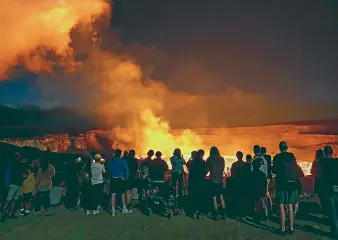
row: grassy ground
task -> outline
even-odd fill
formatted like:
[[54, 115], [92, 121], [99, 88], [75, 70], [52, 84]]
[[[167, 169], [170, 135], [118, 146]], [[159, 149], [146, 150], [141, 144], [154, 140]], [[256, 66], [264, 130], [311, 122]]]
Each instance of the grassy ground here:
[[200, 220], [192, 220], [191, 218], [182, 216], [176, 217], [171, 220], [155, 215], [148, 217], [144, 216], [136, 210], [130, 215], [118, 215], [114, 218], [105, 212], [95, 216], [85, 216], [81, 211], [70, 212], [61, 207], [52, 210], [50, 214], [44, 217], [40, 216], [33, 216], [28, 219], [9, 220], [4, 223], [0, 223], [0, 240], [21, 240], [31, 239], [38, 240], [42, 239], [57, 240], [116, 240], [185, 240], [200, 240], [204, 239], [217, 240], [230, 240], [294, 239], [327, 239], [325, 235], [328, 229], [320, 224], [314, 225], [314, 222], [310, 222], [299, 220], [297, 223], [297, 230], [293, 236], [281, 237], [274, 232], [278, 226], [275, 222], [264, 225], [255, 225], [239, 222], [231, 219], [226, 222], [222, 221], [216, 222], [203, 216]]

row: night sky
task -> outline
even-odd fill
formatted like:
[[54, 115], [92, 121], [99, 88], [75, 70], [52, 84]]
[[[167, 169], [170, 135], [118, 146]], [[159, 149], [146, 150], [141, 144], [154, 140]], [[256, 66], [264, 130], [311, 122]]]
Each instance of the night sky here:
[[[265, 96], [270, 99], [299, 101], [309, 103], [331, 104], [330, 112], [338, 102], [338, 1], [314, 0], [280, 0], [258, 1], [220, 0], [205, 1], [175, 0], [168, 1], [150, 0], [115, 0], [111, 31], [115, 31], [121, 40], [145, 70], [150, 72], [153, 78], [165, 82], [171, 90], [194, 93], [218, 93], [230, 88]], [[39, 99], [39, 93], [34, 87], [34, 76], [25, 76], [20, 78], [0, 83], [0, 98], [2, 102], [33, 102]]]

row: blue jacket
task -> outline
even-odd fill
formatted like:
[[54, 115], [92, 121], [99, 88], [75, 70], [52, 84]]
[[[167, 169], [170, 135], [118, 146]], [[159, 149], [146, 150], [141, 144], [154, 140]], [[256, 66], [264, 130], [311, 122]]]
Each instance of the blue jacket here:
[[112, 160], [109, 167], [111, 175], [111, 177], [118, 178], [122, 178], [125, 180], [127, 180], [129, 176], [129, 169], [127, 164], [121, 157], [117, 157]]

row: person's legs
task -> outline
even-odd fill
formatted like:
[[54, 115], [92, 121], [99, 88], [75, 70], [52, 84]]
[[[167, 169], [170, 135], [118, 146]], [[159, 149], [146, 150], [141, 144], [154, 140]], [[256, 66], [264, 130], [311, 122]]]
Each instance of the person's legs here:
[[178, 173], [173, 172], [171, 178], [171, 186], [176, 190], [176, 194], [178, 194], [177, 188], [178, 176], [179, 176]]
[[333, 234], [337, 234], [338, 233], [338, 229], [337, 206], [337, 202], [336, 202], [334, 197], [332, 196], [328, 196], [327, 199], [326, 206], [328, 211], [330, 224], [331, 229], [331, 233]]
[[289, 229], [292, 233], [294, 230], [294, 215], [293, 204], [289, 204], [287, 205], [288, 209], [289, 223]]
[[49, 191], [45, 191], [43, 192], [42, 193], [42, 205], [45, 211], [49, 211], [48, 210], [50, 206], [50, 193]]
[[112, 210], [111, 208], [112, 212], [112, 215], [115, 216], [116, 208], [116, 193], [112, 193], [111, 196], [111, 206]]
[[284, 204], [279, 204], [279, 208], [280, 222], [280, 227], [282, 232], [284, 232], [286, 229], [285, 225], [286, 219], [286, 215], [285, 211]]
[[127, 208], [127, 204], [126, 191], [126, 181], [122, 180], [121, 180], [119, 185], [120, 187], [119, 191], [121, 194], [121, 198], [123, 209], [122, 208], [122, 213], [131, 213], [132, 211]]

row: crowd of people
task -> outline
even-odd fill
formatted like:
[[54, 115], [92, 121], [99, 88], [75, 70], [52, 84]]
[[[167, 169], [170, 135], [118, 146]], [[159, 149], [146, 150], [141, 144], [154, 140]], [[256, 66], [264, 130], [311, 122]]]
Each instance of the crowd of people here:
[[[20, 209], [18, 214], [28, 218], [33, 208], [37, 214], [44, 215], [51, 205], [63, 203], [69, 210], [83, 209], [86, 215], [98, 215], [102, 209], [106, 209], [114, 217], [119, 210], [123, 214], [131, 214], [133, 207], [132, 195], [136, 188], [140, 194], [141, 188], [140, 182], [146, 175], [153, 181], [168, 181], [171, 187], [175, 189], [181, 211], [188, 210], [193, 218], [198, 219], [201, 214], [209, 214], [216, 220], [226, 220], [229, 213], [239, 220], [269, 221], [273, 215], [273, 203], [277, 204], [280, 223], [280, 234], [293, 234], [295, 214], [298, 207], [299, 195], [302, 188], [301, 179], [305, 176], [297, 162], [295, 155], [288, 151], [288, 144], [282, 140], [279, 145], [280, 152], [272, 158], [265, 147], [254, 145], [253, 150], [253, 156], [249, 154], [245, 156], [241, 151], [236, 152], [237, 161], [232, 164], [230, 171], [230, 176], [226, 176], [225, 160], [221, 155], [217, 147], [212, 147], [206, 161], [204, 149], [193, 151], [189, 160], [185, 161], [180, 149], [175, 149], [170, 159], [171, 169], [163, 158], [161, 152], [150, 150], [144, 160], [137, 159], [135, 151], [131, 150], [123, 152], [119, 149], [115, 150], [113, 156], [106, 161], [99, 152], [84, 160], [81, 156], [68, 163], [64, 179], [54, 182], [56, 173], [54, 166], [50, 164], [47, 158], [43, 158], [38, 161], [30, 162], [23, 156], [16, 152], [12, 165], [7, 169], [5, 176], [8, 194], [2, 206], [1, 219], [10, 218], [16, 218], [15, 211]], [[311, 171], [314, 177], [314, 190], [318, 195], [324, 218], [328, 218], [333, 236], [338, 234], [338, 176], [335, 172], [338, 167], [338, 160], [333, 158], [333, 151], [331, 146], [325, 146], [323, 150], [318, 150]], [[272, 181], [275, 186], [275, 194], [272, 194]]]

